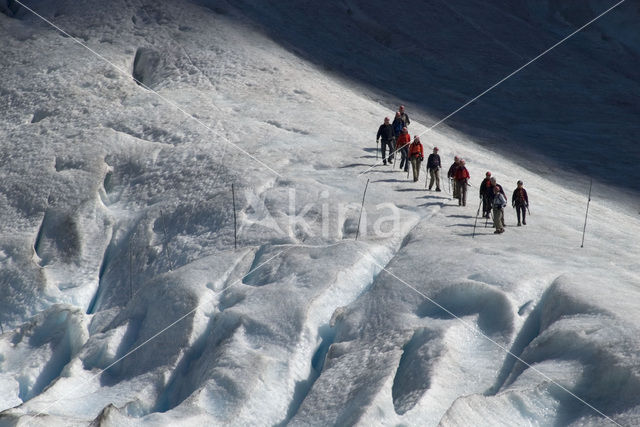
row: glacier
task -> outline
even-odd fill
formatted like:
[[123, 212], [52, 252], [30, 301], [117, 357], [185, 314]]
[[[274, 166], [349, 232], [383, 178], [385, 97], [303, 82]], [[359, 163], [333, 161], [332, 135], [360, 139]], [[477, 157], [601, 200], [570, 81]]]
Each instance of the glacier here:
[[[630, 425], [640, 424], [639, 291], [640, 181], [637, 140], [640, 39], [633, 27], [640, 16], [636, 3], [625, 2], [527, 68], [437, 126], [439, 120], [616, 3], [594, 0], [579, 3], [519, 1], [392, 2], [355, 0], [325, 2], [188, 0], [174, 2], [33, 0], [0, 2], [1, 60], [0, 127], [0, 425], [194, 425]], [[402, 102], [411, 116], [410, 134], [421, 135], [427, 153], [437, 145], [446, 171], [455, 154], [465, 158], [472, 178], [467, 207], [458, 207], [445, 180], [442, 193], [425, 190], [425, 170], [416, 184], [395, 167], [378, 165], [375, 130]], [[527, 226], [515, 227], [515, 213], [508, 206], [506, 232], [496, 237], [490, 224], [477, 216], [477, 186], [489, 170], [509, 194], [521, 178], [532, 202]]]

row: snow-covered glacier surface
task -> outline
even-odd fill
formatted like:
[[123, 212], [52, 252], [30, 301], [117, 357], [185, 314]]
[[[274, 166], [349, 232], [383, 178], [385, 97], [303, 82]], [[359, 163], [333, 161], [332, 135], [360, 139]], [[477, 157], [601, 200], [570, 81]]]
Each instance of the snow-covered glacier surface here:
[[[492, 146], [472, 132], [475, 103], [450, 127], [447, 122], [431, 130], [441, 109], [463, 104], [472, 90], [487, 87], [574, 29], [612, 5], [598, 0], [566, 8], [560, 2], [498, 1], [424, 4], [407, 2], [407, 25], [393, 31], [379, 14], [392, 6], [382, 1], [307, 2], [143, 1], [1, 1], [0, 112], [0, 425], [449, 425], [640, 425], [640, 292], [638, 195], [637, 149], [627, 138], [631, 118], [639, 116], [638, 75], [633, 73], [640, 49], [630, 23], [639, 13], [633, 3], [622, 5], [554, 57], [536, 64], [542, 82], [525, 73], [518, 87], [541, 91], [527, 100], [513, 87], [488, 101], [479, 118], [494, 110], [502, 135], [514, 135]], [[375, 131], [411, 90], [423, 99], [408, 103], [411, 135], [421, 134], [427, 153], [437, 145], [446, 171], [455, 154], [465, 158], [472, 178], [467, 207], [458, 206], [445, 179], [442, 192], [425, 191], [424, 168], [417, 184], [396, 167], [376, 165]], [[526, 226], [517, 227], [514, 210], [506, 208], [506, 232], [496, 237], [489, 221], [478, 217], [478, 184], [490, 170], [509, 195], [521, 178], [532, 200]], [[615, 150], [578, 138], [552, 144], [567, 114], [581, 117], [580, 122], [564, 122], [566, 134], [616, 129]], [[584, 60], [583, 73], [601, 75], [603, 84], [553, 71], [578, 59]], [[478, 78], [454, 89], [433, 82], [453, 81], [456, 68]], [[413, 30], [424, 23], [442, 26], [437, 44]], [[595, 176], [584, 237], [589, 177], [575, 172], [582, 164]], [[555, 126], [542, 94], [559, 91]], [[543, 137], [548, 157], [529, 145], [531, 135]], [[463, 54], [465, 45], [478, 58], [491, 58], [491, 67]], [[603, 102], [595, 109], [584, 103], [585, 92]], [[530, 30], [524, 35], [512, 32], [521, 24]], [[621, 114], [603, 113], [608, 103]], [[597, 68], [607, 55], [618, 58]]]

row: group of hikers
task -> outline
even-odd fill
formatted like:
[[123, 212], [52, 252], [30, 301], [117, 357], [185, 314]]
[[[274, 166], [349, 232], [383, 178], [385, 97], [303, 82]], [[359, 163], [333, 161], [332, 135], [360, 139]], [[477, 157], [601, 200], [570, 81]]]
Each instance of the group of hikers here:
[[[421, 165], [424, 160], [424, 149], [419, 136], [415, 136], [412, 142], [408, 129], [410, 120], [402, 104], [395, 115], [393, 122], [386, 116], [376, 135], [376, 142], [380, 141], [383, 161], [383, 165], [393, 165], [396, 153], [400, 154], [400, 169], [408, 173], [411, 163], [413, 174], [413, 182], [418, 181]], [[505, 225], [504, 216], [504, 209], [507, 205], [508, 200], [503, 188], [488, 171], [479, 187], [479, 196], [481, 200], [483, 219], [492, 217], [495, 229], [494, 234], [503, 234]], [[452, 197], [458, 199], [458, 206], [466, 206], [470, 176], [464, 159], [456, 156], [446, 175], [453, 187]], [[523, 182], [519, 180], [511, 198], [512, 207], [516, 209], [517, 221], [518, 226], [525, 225], [529, 202], [527, 193], [523, 186]], [[434, 147], [427, 160], [427, 170], [429, 174], [428, 189], [431, 190], [435, 183], [435, 191], [441, 192], [440, 171], [442, 167], [438, 147]], [[476, 218], [480, 211], [479, 206]]]

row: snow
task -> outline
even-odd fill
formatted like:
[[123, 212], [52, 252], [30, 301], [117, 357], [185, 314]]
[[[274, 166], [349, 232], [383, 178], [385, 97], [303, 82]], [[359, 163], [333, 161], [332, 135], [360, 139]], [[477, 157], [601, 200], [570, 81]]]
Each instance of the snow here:
[[[225, 2], [210, 0], [170, 2], [72, 2], [60, 0], [27, 4], [68, 33], [61, 34], [16, 2], [0, 2], [0, 29], [3, 35], [0, 141], [0, 425], [440, 425], [635, 425], [640, 424], [639, 300], [637, 145], [638, 96], [636, 10], [626, 4], [440, 126], [431, 125], [610, 6], [597, 0], [571, 5], [523, 1], [405, 3], [401, 16], [382, 15], [386, 2], [352, 0], [319, 6], [312, 2]], [[441, 193], [425, 191], [423, 178], [416, 184], [394, 166], [376, 166], [374, 131], [401, 101], [412, 118], [410, 134], [421, 134], [426, 153], [439, 146], [445, 173], [454, 154], [465, 158], [472, 177], [467, 206], [458, 207], [445, 181]], [[515, 227], [515, 212], [506, 208], [507, 231], [498, 237], [484, 219], [476, 218], [478, 184], [489, 169], [510, 196], [518, 179], [523, 180], [532, 204], [526, 227]], [[581, 246], [590, 178], [594, 180], [585, 240]], [[234, 249], [234, 202], [236, 209], [238, 249]]]

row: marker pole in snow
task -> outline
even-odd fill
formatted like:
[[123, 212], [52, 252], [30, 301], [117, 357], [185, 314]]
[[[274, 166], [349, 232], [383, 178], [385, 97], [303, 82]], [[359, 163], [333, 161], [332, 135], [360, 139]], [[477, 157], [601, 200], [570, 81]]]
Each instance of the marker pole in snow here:
[[366, 194], [369, 182], [369, 179], [367, 179], [367, 182], [364, 189], [362, 201], [360, 214], [359, 217], [355, 239], [357, 241], [359, 234], [360, 225], [363, 211]]
[[237, 250], [237, 218], [236, 214], [235, 193], [235, 188], [233, 182], [232, 185], [232, 200], [233, 208], [234, 228], [234, 250]]
[[164, 217], [163, 212], [164, 211], [160, 210], [161, 219], [162, 223], [163, 231], [165, 238], [165, 248], [168, 260], [169, 266], [169, 270], [172, 271], [173, 269], [169, 247], [168, 235], [167, 234], [165, 221]]
[[584, 242], [586, 230], [587, 221], [589, 209], [590, 201], [591, 201], [592, 183], [592, 178], [590, 181], [590, 185], [588, 199], [587, 207], [585, 216], [585, 220], [583, 229], [583, 233], [581, 247], [582, 249], [584, 246]]
[[133, 263], [132, 256], [132, 243], [130, 238], [128, 245], [128, 249], [129, 255], [128, 253], [129, 261], [129, 284], [130, 296], [129, 300], [131, 300], [133, 296], [132, 285], [132, 272], [133, 268], [132, 267]]

